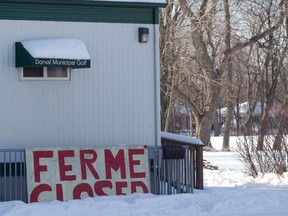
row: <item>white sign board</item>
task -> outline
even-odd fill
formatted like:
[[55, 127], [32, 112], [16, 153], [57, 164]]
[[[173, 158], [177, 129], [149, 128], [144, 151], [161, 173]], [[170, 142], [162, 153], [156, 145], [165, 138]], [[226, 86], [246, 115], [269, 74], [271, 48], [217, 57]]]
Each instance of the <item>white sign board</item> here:
[[77, 148], [58, 148], [36, 149], [26, 149], [27, 182], [28, 190], [28, 198], [29, 202], [34, 202], [58, 200], [80, 199], [88, 197], [107, 195], [127, 195], [136, 192], [141, 192], [148, 193], [150, 189], [150, 184], [148, 160], [148, 152], [146, 146], [134, 146], [124, 147], [116, 146], [113, 147]]

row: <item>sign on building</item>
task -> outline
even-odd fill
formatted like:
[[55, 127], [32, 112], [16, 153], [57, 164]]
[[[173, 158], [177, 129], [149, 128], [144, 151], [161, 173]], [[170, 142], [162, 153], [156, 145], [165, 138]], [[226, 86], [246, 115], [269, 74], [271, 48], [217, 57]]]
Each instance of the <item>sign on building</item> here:
[[124, 147], [117, 146], [113, 147], [77, 148], [58, 148], [36, 149], [26, 149], [27, 178], [28, 192], [28, 198], [29, 202], [51, 201], [56, 199], [62, 201], [72, 199], [81, 199], [88, 197], [107, 195], [127, 195], [136, 192], [141, 192], [148, 193], [150, 189], [150, 183], [148, 163], [148, 154], [147, 147], [143, 146], [136, 146]]

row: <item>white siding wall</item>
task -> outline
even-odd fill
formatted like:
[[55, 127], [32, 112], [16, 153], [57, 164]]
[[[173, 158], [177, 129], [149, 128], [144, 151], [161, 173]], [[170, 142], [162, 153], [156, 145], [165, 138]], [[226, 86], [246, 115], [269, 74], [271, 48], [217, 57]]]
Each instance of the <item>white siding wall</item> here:
[[[155, 47], [154, 41], [158, 34], [152, 25], [89, 23], [48, 22], [40, 21], [2, 21], [0, 23], [1, 34], [0, 49], [0, 148], [17, 148], [32, 147], [65, 146], [128, 145], [156, 145], [158, 127], [156, 122], [158, 107], [156, 103], [157, 91], [157, 65], [155, 68], [155, 52]], [[78, 38], [84, 41], [91, 56], [91, 69], [72, 69], [71, 81], [20, 81], [18, 77], [18, 70], [15, 66], [15, 42], [24, 40], [50, 38], [58, 38], [67, 37]], [[146, 44], [138, 43], [138, 26], [150, 27], [150, 41]]]

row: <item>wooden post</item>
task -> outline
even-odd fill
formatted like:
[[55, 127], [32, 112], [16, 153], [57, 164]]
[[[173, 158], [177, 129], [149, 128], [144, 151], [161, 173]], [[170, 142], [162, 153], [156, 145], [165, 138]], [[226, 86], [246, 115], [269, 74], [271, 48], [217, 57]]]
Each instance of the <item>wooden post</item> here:
[[203, 181], [203, 149], [202, 147], [194, 147], [195, 151], [195, 179], [195, 189], [202, 189], [204, 188]]

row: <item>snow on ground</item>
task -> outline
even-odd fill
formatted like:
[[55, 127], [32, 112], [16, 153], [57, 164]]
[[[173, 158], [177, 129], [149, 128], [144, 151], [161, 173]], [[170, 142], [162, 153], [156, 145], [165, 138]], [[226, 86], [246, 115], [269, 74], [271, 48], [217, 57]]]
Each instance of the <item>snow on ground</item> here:
[[245, 169], [239, 160], [236, 152], [204, 152], [204, 158], [211, 162], [211, 164], [219, 166], [219, 170], [204, 170], [204, 190], [194, 190], [193, 194], [162, 195], [142, 194], [138, 193], [127, 196], [112, 196], [89, 198], [82, 200], [74, 200], [63, 202], [55, 201], [47, 203], [39, 203], [27, 204], [18, 201], [4, 202], [0, 203], [0, 216], [7, 216], [85, 216], [163, 216], [247, 216], [288, 216], [288, 173], [284, 173], [281, 177], [271, 174], [261, 175], [255, 179], [245, 174]]
[[243, 164], [240, 160], [240, 156], [235, 152], [204, 152], [204, 159], [208, 160], [211, 164], [211, 165], [215, 165], [219, 167], [220, 170], [230, 169], [237, 170], [244, 170], [245, 168]]

